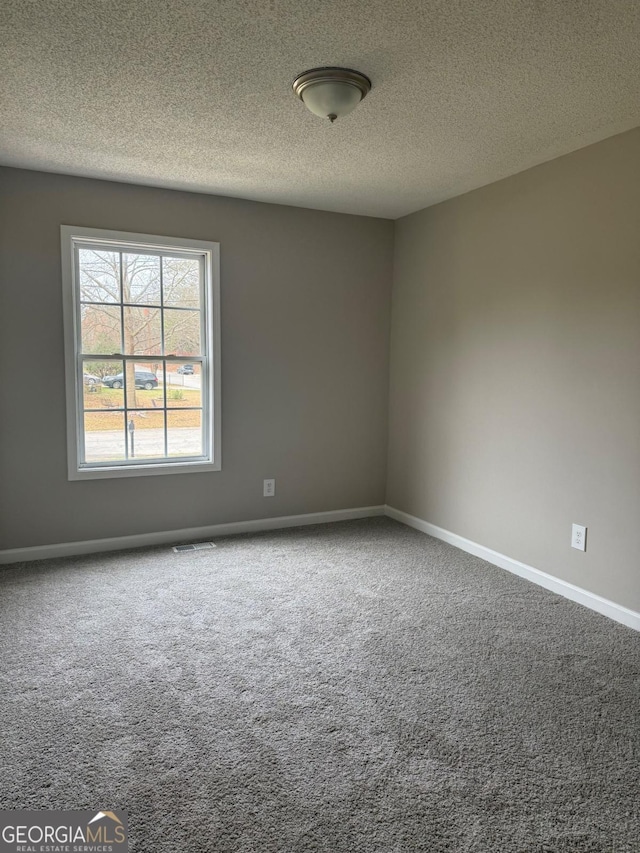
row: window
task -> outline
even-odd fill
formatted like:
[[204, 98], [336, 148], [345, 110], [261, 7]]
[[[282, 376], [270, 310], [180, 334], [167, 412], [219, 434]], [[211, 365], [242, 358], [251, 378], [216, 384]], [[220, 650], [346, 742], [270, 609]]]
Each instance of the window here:
[[61, 226], [64, 297], [69, 479], [77, 479], [220, 470], [219, 244], [207, 242]]

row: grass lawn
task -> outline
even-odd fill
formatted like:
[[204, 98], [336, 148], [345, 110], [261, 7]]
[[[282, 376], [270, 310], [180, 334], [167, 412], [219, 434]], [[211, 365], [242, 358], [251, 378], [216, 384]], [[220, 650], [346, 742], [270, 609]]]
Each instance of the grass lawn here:
[[[114, 430], [113, 411], [124, 406], [124, 394], [122, 389], [116, 389], [100, 386], [95, 392], [89, 392], [85, 387], [84, 398], [85, 411], [95, 412], [95, 417], [90, 418], [84, 427], [88, 431]], [[186, 407], [201, 406], [201, 395], [199, 390], [186, 388], [174, 389], [168, 388], [167, 393], [167, 407], [171, 414], [171, 427], [201, 427], [201, 411], [180, 411]], [[144, 412], [135, 414], [136, 429], [157, 428], [161, 425], [157, 416], [153, 416], [154, 411], [163, 408], [164, 400], [162, 387], [148, 391], [136, 388], [136, 407], [150, 410], [148, 416]]]

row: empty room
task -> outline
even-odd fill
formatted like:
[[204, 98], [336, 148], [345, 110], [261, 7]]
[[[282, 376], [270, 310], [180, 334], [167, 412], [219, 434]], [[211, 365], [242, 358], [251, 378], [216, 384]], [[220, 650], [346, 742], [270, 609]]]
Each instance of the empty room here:
[[6, 0], [0, 7], [0, 755], [0, 853], [639, 853], [640, 840], [640, 7], [637, 0], [317, 0]]

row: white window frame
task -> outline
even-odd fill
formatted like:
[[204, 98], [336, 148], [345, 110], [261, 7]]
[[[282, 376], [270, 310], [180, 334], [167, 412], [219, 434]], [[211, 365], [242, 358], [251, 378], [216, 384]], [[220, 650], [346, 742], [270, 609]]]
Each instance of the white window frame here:
[[[213, 242], [63, 225], [61, 229], [61, 248], [64, 322], [68, 475], [69, 480], [76, 480], [221, 471], [221, 376], [219, 243]], [[171, 461], [141, 461], [104, 465], [82, 462], [84, 391], [80, 338], [80, 290], [77, 280], [75, 246], [83, 244], [91, 245], [104, 244], [105, 248], [120, 244], [129, 251], [194, 252], [204, 257], [204, 302], [202, 370], [203, 411], [205, 455], [196, 459]], [[141, 354], [139, 361], [149, 360]]]

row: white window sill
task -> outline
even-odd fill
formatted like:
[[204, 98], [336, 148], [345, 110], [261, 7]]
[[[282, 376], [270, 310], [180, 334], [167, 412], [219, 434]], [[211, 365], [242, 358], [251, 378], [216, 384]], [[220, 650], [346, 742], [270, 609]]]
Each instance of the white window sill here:
[[216, 462], [187, 462], [183, 463], [170, 463], [166, 464], [158, 463], [151, 464], [101, 467], [91, 467], [76, 469], [69, 471], [69, 480], [74, 481], [94, 479], [151, 476], [167, 474], [178, 474], [204, 472], [213, 472], [221, 470], [221, 464]]

